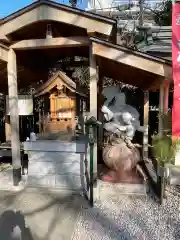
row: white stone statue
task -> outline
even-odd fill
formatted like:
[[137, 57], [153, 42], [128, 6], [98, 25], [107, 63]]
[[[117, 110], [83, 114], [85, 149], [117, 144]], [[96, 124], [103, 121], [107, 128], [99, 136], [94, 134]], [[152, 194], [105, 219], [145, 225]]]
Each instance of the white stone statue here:
[[110, 88], [104, 88], [103, 94], [106, 99], [104, 104], [101, 109], [104, 115], [105, 122], [103, 126], [106, 131], [106, 136], [108, 136], [108, 140], [105, 145], [103, 149], [103, 160], [110, 170], [111, 180], [116, 182], [120, 181], [130, 182], [134, 182], [138, 183], [140, 181], [133, 169], [137, 169], [145, 180], [145, 176], [141, 168], [138, 164], [140, 160], [140, 154], [137, 148], [138, 144], [133, 144], [132, 141], [134, 137], [136, 131], [144, 131], [143, 127], [140, 126], [139, 115], [138, 111], [133, 107], [126, 104], [125, 99], [125, 94], [119, 91], [118, 87], [112, 87]]
[[138, 111], [133, 107], [125, 103], [125, 94], [119, 91], [120, 90], [116, 87], [113, 87], [109, 88], [105, 88], [103, 92], [104, 97], [105, 96], [106, 100], [101, 110], [103, 112], [106, 122], [104, 125], [104, 129], [111, 134], [115, 134], [119, 136], [123, 136], [129, 138], [127, 139], [132, 140], [134, 136], [136, 131], [144, 131], [142, 126], [140, 126], [139, 115]]

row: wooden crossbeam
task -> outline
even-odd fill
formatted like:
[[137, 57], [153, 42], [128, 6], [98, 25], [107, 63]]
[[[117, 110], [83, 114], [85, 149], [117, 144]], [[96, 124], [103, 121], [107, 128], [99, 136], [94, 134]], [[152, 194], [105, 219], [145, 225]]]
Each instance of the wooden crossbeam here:
[[7, 47], [2, 44], [0, 44], [0, 60], [5, 61], [3, 62], [7, 62], [8, 58], [8, 47]]
[[96, 56], [102, 57], [120, 63], [131, 66], [135, 68], [143, 70], [150, 73], [155, 74], [162, 77], [162, 76], [166, 78], [171, 80], [172, 78], [172, 70], [171, 66], [166, 64], [163, 62], [157, 60], [153, 60], [153, 57], [151, 57], [146, 54], [141, 53], [129, 50], [116, 45], [115, 46], [111, 46], [107, 44], [106, 45], [102, 43], [92, 42], [93, 52]]
[[27, 7], [27, 8], [22, 10], [17, 13], [15, 13], [2, 23], [0, 27], [0, 40], [8, 40], [8, 36], [12, 33], [30, 25], [35, 24], [40, 21], [53, 21], [73, 25], [73, 26], [83, 28], [90, 32], [94, 31], [95, 32], [109, 36], [111, 35], [112, 30], [116, 23], [115, 20], [109, 19], [102, 16], [98, 17], [89, 13], [76, 10], [69, 9], [56, 4], [51, 2], [47, 4], [49, 5], [39, 3], [39, 6], [31, 8]]
[[10, 48], [12, 48], [16, 50], [28, 50], [33, 49], [31, 50], [38, 49], [56, 48], [73, 47], [88, 46], [89, 42], [88, 38], [82, 37], [61, 37], [57, 38], [37, 39], [27, 40], [23, 40], [11, 45]]

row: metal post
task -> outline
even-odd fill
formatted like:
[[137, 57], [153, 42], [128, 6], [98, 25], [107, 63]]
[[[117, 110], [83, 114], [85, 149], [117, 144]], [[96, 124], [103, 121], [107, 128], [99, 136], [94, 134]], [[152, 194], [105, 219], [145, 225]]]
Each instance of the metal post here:
[[89, 128], [89, 137], [90, 153], [90, 204], [93, 208], [94, 204], [94, 195], [93, 191], [94, 191], [93, 187], [94, 177], [94, 135], [93, 137], [94, 130], [92, 124]]

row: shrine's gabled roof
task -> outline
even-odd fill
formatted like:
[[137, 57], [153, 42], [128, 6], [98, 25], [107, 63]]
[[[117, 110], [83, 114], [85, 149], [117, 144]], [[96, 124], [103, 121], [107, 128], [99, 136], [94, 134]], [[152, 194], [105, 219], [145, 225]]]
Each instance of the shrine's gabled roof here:
[[81, 28], [81, 29], [85, 29], [89, 33], [93, 32], [107, 36], [110, 36], [115, 39], [116, 33], [116, 24], [117, 26], [116, 20], [106, 17], [102, 16], [82, 10], [70, 7], [53, 1], [47, 0], [43, 0], [41, 1], [37, 1], [18, 11], [0, 20], [0, 41], [12, 41], [9, 37], [11, 34], [29, 26], [35, 23], [47, 21], [53, 21], [57, 23], [67, 24], [68, 25]]
[[49, 93], [52, 89], [60, 87], [62, 85], [69, 89], [72, 92], [74, 92], [80, 95], [86, 96], [84, 94], [79, 91], [80, 90], [76, 88], [76, 83], [63, 72], [61, 71], [57, 71], [53, 76], [49, 78], [46, 82], [37, 89], [34, 95], [36, 97], [44, 95], [47, 93]]
[[94, 18], [98, 20], [100, 20], [111, 23], [116, 23], [116, 20], [115, 20], [111, 18], [106, 16], [105, 18], [104, 16], [94, 13], [85, 11], [81, 9], [75, 8], [70, 6], [55, 2], [56, 1], [46, 0], [42, 0], [38, 1], [33, 2], [35, 3], [30, 4], [23, 8], [5, 17], [0, 19], [0, 24], [2, 24], [13, 19], [14, 18], [19, 16], [28, 11], [32, 10], [32, 9], [37, 7], [43, 4], [46, 5], [54, 7], [64, 9], [62, 10], [74, 12], [81, 15], [85, 15], [89, 17]]

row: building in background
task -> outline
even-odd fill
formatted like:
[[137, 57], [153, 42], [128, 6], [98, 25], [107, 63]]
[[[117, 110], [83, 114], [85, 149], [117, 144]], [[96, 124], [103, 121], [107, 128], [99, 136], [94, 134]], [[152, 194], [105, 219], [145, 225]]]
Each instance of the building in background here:
[[151, 0], [145, 0], [142, 5], [139, 4], [140, 0], [88, 0], [88, 6], [86, 10], [117, 19], [118, 30], [117, 35], [117, 44], [122, 44], [128, 47], [132, 47], [155, 56], [162, 57], [171, 60], [171, 39], [172, 37], [171, 26], [157, 26], [154, 20], [154, 9], [156, 12], [161, 9], [163, 1]]

